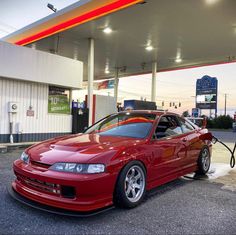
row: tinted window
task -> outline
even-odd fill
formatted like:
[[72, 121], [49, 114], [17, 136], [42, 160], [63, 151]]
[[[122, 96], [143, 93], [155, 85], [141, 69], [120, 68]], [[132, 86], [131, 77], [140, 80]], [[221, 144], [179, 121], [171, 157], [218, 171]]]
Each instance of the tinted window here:
[[102, 133], [98, 133], [102, 136], [121, 136], [128, 137], [143, 138], [147, 136], [152, 126], [152, 123], [132, 123], [134, 124], [129, 124], [125, 125], [117, 126], [108, 130], [104, 131]]
[[137, 113], [120, 113], [108, 117], [100, 121], [88, 129], [85, 133], [90, 134], [96, 133], [97, 134], [104, 136], [120, 136], [138, 138], [145, 138], [150, 132], [154, 122], [156, 115], [155, 114]]
[[174, 116], [165, 116], [160, 118], [158, 125], [156, 129], [155, 136], [158, 140], [160, 138], [167, 137], [181, 134], [183, 133], [178, 121], [176, 117]]
[[188, 122], [187, 120], [180, 118], [179, 117], [179, 121], [182, 129], [184, 133], [186, 133], [190, 132], [194, 130], [193, 126], [189, 123]]

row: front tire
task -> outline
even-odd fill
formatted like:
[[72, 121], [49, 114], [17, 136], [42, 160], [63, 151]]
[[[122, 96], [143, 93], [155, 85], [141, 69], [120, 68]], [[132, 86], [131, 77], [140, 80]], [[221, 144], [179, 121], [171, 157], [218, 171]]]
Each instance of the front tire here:
[[210, 152], [208, 148], [209, 147], [205, 147], [201, 150], [198, 160], [198, 169], [196, 173], [200, 175], [206, 175], [206, 174], [208, 171], [210, 167], [211, 159]]
[[145, 195], [146, 191], [146, 172], [144, 167], [143, 164], [138, 161], [133, 161], [129, 163], [122, 169], [122, 170], [118, 178], [115, 190], [114, 197], [114, 202], [117, 206], [125, 208], [133, 208], [140, 204], [142, 201]]

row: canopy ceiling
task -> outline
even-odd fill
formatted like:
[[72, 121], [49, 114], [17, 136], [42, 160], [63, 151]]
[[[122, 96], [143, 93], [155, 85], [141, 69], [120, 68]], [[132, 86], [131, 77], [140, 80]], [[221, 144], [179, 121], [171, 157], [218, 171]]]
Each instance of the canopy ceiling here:
[[[96, 79], [110, 78], [114, 76], [116, 67], [120, 68], [120, 75], [127, 75], [150, 72], [152, 62], [157, 61], [159, 71], [208, 64], [227, 62], [235, 60], [236, 50], [236, 0], [146, 0], [145, 2], [139, 1], [134, 1], [121, 10], [109, 12], [104, 16], [95, 19], [91, 19], [85, 22], [60, 32], [28, 44], [28, 46], [41, 50], [80, 60], [85, 63], [84, 70], [85, 68], [84, 80], [88, 79], [86, 78], [88, 46], [88, 38], [95, 38], [95, 75]], [[103, 29], [109, 26], [113, 31], [109, 34], [104, 34]], [[147, 51], [146, 46], [152, 46], [153, 50]], [[92, 3], [99, 1], [86, 1]], [[111, 73], [105, 73], [108, 69]], [[10, 40], [11, 36], [5, 39]], [[22, 31], [17, 33], [22, 34]]]

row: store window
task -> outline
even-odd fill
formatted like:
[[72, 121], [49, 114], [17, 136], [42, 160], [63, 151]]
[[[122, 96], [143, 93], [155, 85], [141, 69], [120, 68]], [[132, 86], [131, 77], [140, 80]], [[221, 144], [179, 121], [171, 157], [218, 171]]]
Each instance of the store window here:
[[48, 106], [48, 113], [68, 114], [70, 114], [70, 97], [71, 93], [70, 89], [62, 88], [61, 87], [49, 86]]

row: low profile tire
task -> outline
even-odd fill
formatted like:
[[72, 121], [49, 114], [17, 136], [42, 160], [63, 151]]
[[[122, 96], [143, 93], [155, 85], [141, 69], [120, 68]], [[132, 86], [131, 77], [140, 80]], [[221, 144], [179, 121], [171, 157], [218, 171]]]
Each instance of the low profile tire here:
[[205, 175], [208, 171], [210, 167], [211, 159], [210, 152], [208, 148], [209, 147], [205, 147], [201, 150], [198, 160], [198, 169], [196, 173], [200, 175]]
[[129, 163], [122, 169], [122, 170], [118, 178], [114, 194], [114, 202], [116, 206], [126, 208], [133, 208], [140, 204], [142, 201], [145, 195], [146, 191], [146, 171], [143, 165], [138, 161], [133, 161]]

